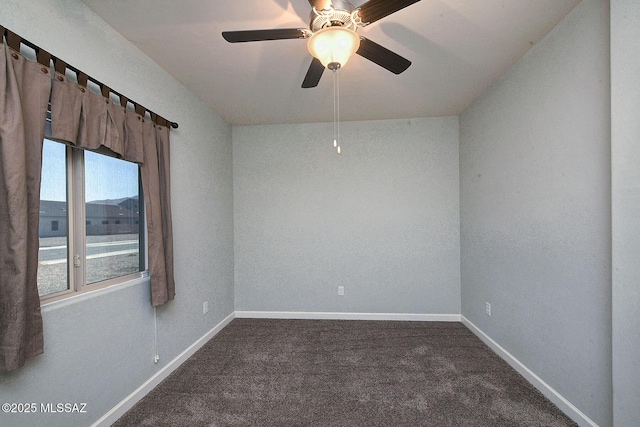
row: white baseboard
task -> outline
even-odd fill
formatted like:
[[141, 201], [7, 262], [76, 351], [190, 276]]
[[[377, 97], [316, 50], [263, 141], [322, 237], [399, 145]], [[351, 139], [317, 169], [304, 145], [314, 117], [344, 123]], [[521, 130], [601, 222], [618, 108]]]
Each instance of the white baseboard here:
[[467, 327], [496, 353], [535, 387], [547, 398], [574, 421], [581, 426], [598, 427], [596, 423], [572, 404], [559, 393], [516, 358], [491, 338], [465, 317], [461, 316], [462, 323]]
[[401, 313], [356, 313], [334, 312], [292, 312], [270, 311], [235, 311], [235, 318], [257, 318], [280, 319], [298, 319], [321, 320], [374, 320], [397, 321], [438, 321], [461, 322], [461, 314], [423, 314]]
[[115, 422], [153, 389], [206, 343], [235, 318], [235, 313], [231, 313], [213, 328], [203, 336], [177, 356], [137, 389], [119, 403], [113, 408], [94, 423], [91, 427], [107, 427]]

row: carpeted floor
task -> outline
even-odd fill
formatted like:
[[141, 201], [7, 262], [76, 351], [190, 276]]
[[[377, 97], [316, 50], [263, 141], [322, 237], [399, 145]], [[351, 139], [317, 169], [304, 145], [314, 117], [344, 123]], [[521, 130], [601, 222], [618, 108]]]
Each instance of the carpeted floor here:
[[434, 322], [340, 321], [235, 319], [113, 425], [120, 426], [464, 426], [571, 426], [576, 425], [460, 323]]

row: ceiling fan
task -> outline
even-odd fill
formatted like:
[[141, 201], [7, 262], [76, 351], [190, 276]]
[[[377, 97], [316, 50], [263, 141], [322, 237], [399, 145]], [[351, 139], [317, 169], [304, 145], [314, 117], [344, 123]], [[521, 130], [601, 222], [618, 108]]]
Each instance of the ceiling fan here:
[[396, 74], [400, 74], [411, 65], [410, 61], [374, 42], [356, 34], [357, 30], [415, 3], [421, 0], [369, 0], [357, 8], [345, 0], [308, 0], [311, 6], [309, 29], [301, 28], [270, 29], [222, 32], [223, 39], [231, 43], [289, 39], [308, 39], [308, 48], [313, 57], [312, 61], [302, 84], [302, 88], [317, 87], [325, 68], [335, 71], [343, 66], [353, 53], [357, 54]]

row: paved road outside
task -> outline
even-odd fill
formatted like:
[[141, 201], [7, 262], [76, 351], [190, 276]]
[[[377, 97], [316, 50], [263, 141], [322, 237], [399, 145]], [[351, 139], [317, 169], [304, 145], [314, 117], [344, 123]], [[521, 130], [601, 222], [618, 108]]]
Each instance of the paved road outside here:
[[[91, 284], [104, 280], [129, 274], [139, 271], [138, 234], [123, 234], [121, 235], [93, 236], [86, 236], [86, 267], [87, 283]], [[68, 289], [67, 273], [68, 269], [67, 252], [67, 243], [65, 237], [51, 237], [49, 238], [40, 238], [38, 281], [39, 292], [41, 296]]]

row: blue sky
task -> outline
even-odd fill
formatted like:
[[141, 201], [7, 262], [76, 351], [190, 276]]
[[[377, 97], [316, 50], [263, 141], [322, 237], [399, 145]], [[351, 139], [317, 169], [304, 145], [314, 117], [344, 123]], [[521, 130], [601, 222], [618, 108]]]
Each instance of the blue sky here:
[[[85, 156], [85, 188], [86, 194], [85, 198], [87, 202], [96, 200], [115, 199], [134, 196], [138, 194], [138, 166], [135, 164], [86, 151]], [[65, 156], [66, 146], [62, 144], [45, 140], [43, 151], [43, 163], [41, 193], [41, 200], [51, 200], [62, 201], [66, 200], [66, 187]]]

